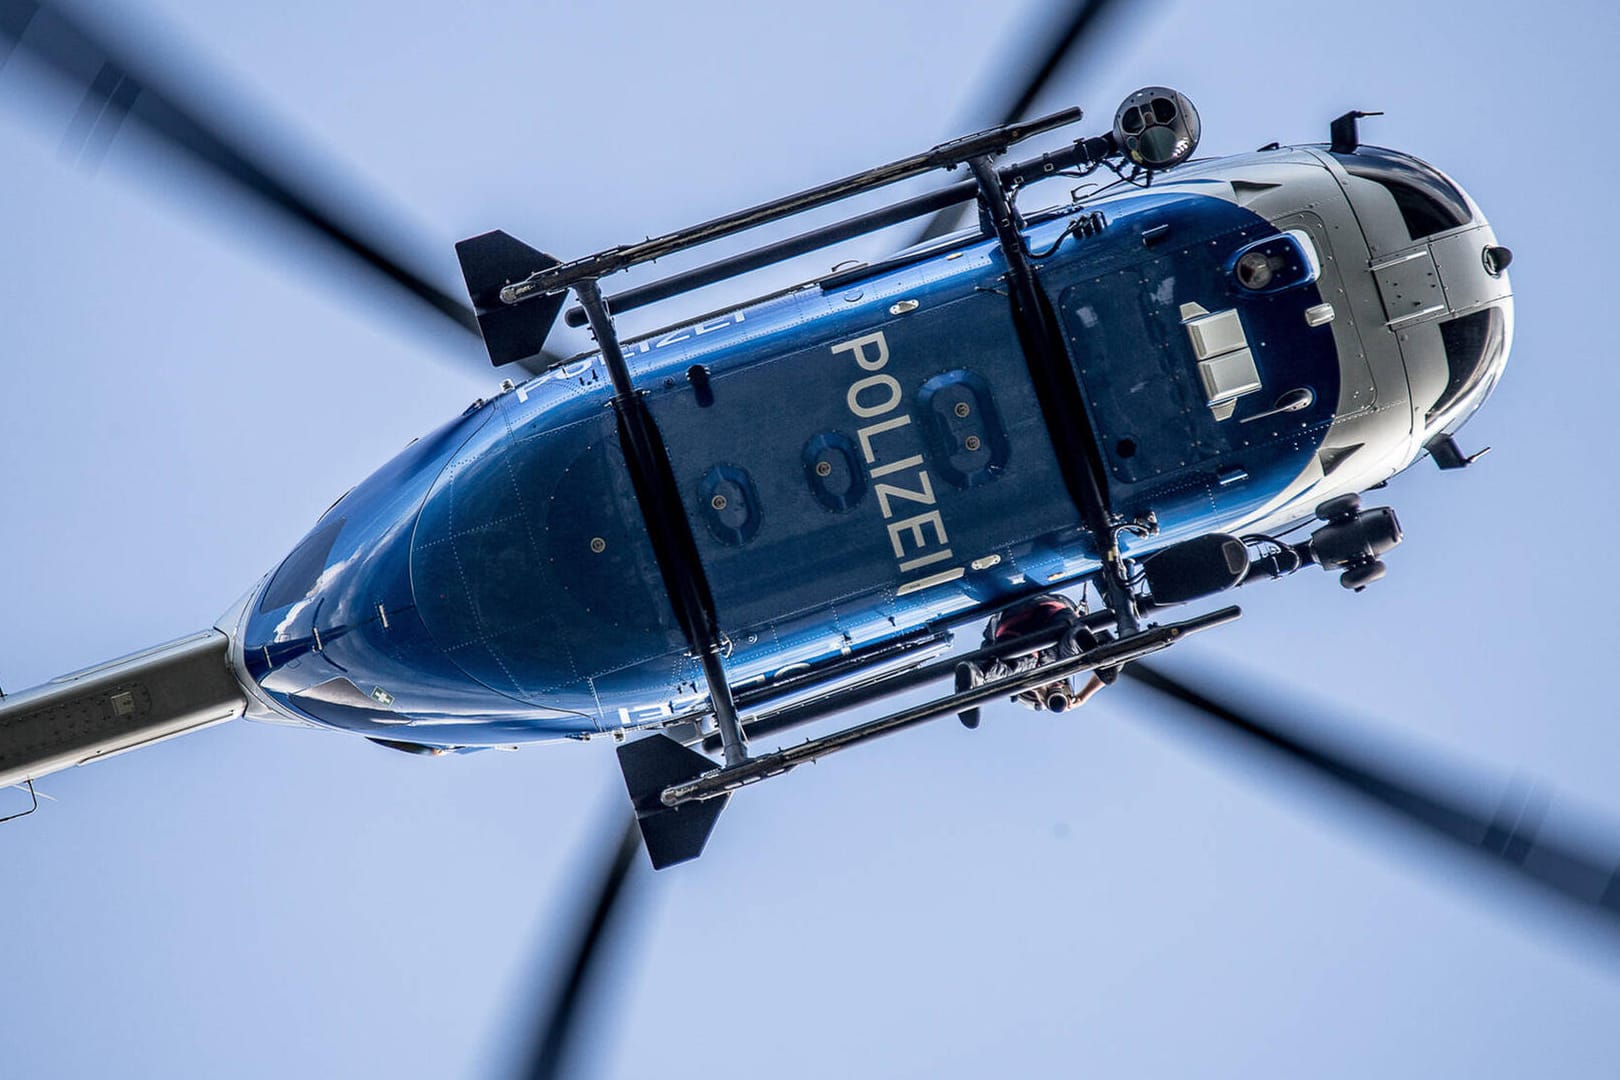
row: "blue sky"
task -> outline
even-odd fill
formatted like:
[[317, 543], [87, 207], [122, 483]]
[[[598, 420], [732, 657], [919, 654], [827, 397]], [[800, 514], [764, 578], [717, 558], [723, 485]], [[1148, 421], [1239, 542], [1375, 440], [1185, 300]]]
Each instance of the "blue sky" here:
[[[1175, 1076], [1609, 1076], [1615, 1069], [1620, 949], [1508, 883], [1180, 733], [1151, 699], [1121, 687], [1073, 717], [995, 710], [977, 733], [941, 723], [739, 795], [701, 862], [644, 881], [581, 1062], [592, 1075]], [[1554, 823], [1620, 826], [1609, 601], [1618, 594], [1612, 409], [1620, 391], [1610, 327], [1619, 230], [1607, 191], [1620, 154], [1605, 132], [1620, 14], [1600, 3], [1162, 3], [1069, 70], [1038, 107], [1083, 104], [1102, 129], [1122, 95], [1150, 81], [1185, 89], [1203, 112], [1206, 153], [1317, 140], [1345, 108], [1385, 109], [1365, 136], [1428, 158], [1467, 185], [1517, 256], [1518, 336], [1506, 380], [1462, 440], [1496, 452], [1463, 475], [1418, 467], [1383, 492], [1407, 529], [1388, 580], [1356, 597], [1319, 573], [1243, 594], [1244, 621], [1181, 649], [1182, 669], [1256, 678], [1303, 717], [1352, 741], [1385, 740], [1554, 790]], [[11, 1076], [501, 1076], [550, 951], [569, 930], [581, 875], [621, 794], [608, 747], [565, 746], [424, 762], [334, 735], [234, 724], [45, 782], [56, 803], [0, 830], [0, 1061]], [[0, 84], [0, 684], [12, 689], [206, 625], [281, 557], [336, 495], [497, 381], [446, 338], [125, 134], [93, 176], [57, 160], [73, 102], [30, 108], [34, 93], [8, 68]], [[985, 86], [1044, 19], [1039, 3], [465, 5], [165, 2], [91, 7], [141, 34], [179, 39], [192, 65], [249, 98], [269, 130], [300, 132], [420, 229], [421, 252], [454, 287], [453, 241], [497, 226], [564, 256], [656, 233], [919, 149], [975, 126]]]

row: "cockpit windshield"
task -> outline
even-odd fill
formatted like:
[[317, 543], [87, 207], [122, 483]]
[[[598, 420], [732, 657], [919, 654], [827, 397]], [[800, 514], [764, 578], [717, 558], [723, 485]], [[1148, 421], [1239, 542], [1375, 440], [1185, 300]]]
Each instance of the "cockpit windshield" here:
[[337, 517], [323, 523], [305, 537], [274, 573], [259, 601], [258, 609], [259, 613], [268, 613], [305, 599], [314, 592], [346, 519]]
[[1439, 398], [1426, 414], [1426, 422], [1431, 423], [1473, 392], [1486, 377], [1499, 368], [1506, 342], [1505, 322], [1501, 310], [1495, 305], [1478, 311], [1447, 320], [1439, 325], [1448, 371], [1448, 383]]
[[1443, 231], [1468, 224], [1472, 216], [1466, 199], [1442, 174], [1417, 159], [1377, 147], [1363, 146], [1351, 153], [1337, 153], [1333, 155], [1350, 175], [1378, 183], [1393, 196], [1411, 239], [1416, 241]]

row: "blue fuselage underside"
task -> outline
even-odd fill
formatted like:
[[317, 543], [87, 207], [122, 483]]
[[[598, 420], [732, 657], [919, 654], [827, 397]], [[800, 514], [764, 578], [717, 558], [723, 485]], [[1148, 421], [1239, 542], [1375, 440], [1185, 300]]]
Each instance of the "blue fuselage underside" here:
[[[1059, 586], [1095, 569], [1095, 552], [1069, 499], [1014, 326], [995, 244], [975, 241], [867, 280], [799, 291], [626, 348], [665, 443], [731, 652], [725, 664], [735, 682], [829, 658], [1039, 586]], [[605, 375], [594, 357], [585, 357], [472, 410], [416, 443], [337, 504], [262, 590], [243, 633], [249, 672], [278, 703], [321, 723], [386, 738], [446, 745], [499, 744], [648, 724], [694, 710], [706, 696], [701, 674], [677, 626], [627, 477]], [[1153, 510], [1161, 530], [1149, 547], [1217, 530], [1271, 502], [1302, 472], [1334, 418], [1340, 369], [1331, 331], [1308, 326], [1303, 313], [1322, 299], [1313, 283], [1260, 295], [1239, 288], [1229, 271], [1236, 252], [1278, 231], [1255, 214], [1224, 200], [1170, 191], [1110, 201], [1100, 234], [1066, 239], [1036, 267], [1083, 389], [1114, 509], [1128, 518]], [[1275, 393], [1249, 394], [1225, 420], [1212, 411], [1185, 324], [1186, 305], [1240, 312], [1261, 382], [1268, 388], [1310, 388], [1314, 402], [1303, 410], [1243, 421], [1269, 409]], [[1030, 249], [1044, 252], [1065, 226], [1060, 220], [1030, 229]]]

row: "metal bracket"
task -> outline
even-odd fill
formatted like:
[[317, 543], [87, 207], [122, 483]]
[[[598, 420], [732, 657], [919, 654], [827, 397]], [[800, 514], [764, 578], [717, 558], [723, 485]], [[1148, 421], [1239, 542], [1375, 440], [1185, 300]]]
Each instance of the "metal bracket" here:
[[1432, 438], [1425, 443], [1424, 447], [1441, 470], [1452, 470], [1466, 468], [1488, 453], [1492, 448], [1488, 446], [1470, 455], [1464, 453], [1451, 435], [1442, 434]]
[[732, 693], [721, 659], [727, 644], [717, 624], [713, 600], [663, 442], [643, 395], [635, 387], [610, 314], [595, 279], [587, 278], [572, 285], [591, 326], [615, 392], [610, 403], [618, 418], [621, 443], [636, 496], [669, 599], [691, 650], [702, 664], [728, 765], [740, 763], [748, 756]]
[[1351, 110], [1334, 119], [1330, 126], [1330, 152], [1338, 154], [1347, 154], [1355, 152], [1360, 147], [1358, 120], [1367, 117], [1384, 115], [1382, 111], [1373, 111]]
[[982, 213], [1000, 246], [1005, 261], [1014, 321], [1039, 405], [1056, 451], [1065, 485], [1099, 553], [1103, 594], [1116, 617], [1121, 636], [1137, 633], [1141, 626], [1115, 539], [1115, 522], [1104, 492], [1104, 468], [1075, 372], [1061, 344], [1055, 322], [1038, 288], [1020, 228], [1021, 223], [1007, 195], [1000, 175], [988, 157], [980, 156], [968, 162], [979, 186]]

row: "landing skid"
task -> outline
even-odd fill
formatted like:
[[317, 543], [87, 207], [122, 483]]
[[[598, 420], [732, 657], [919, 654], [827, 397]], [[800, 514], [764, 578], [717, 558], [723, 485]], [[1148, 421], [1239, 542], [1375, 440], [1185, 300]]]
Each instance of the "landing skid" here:
[[[1191, 634], [1236, 620], [1241, 611], [1235, 605], [1184, 621], [1152, 627], [1073, 656], [941, 697], [781, 750], [715, 766], [712, 760], [661, 733], [618, 748], [627, 787], [655, 869], [698, 857], [728, 797], [738, 789], [879, 737], [1080, 673], [1115, 668], [1160, 651]], [[896, 680], [895, 693], [916, 684], [913, 680]], [[939, 677], [944, 678], [952, 665], [937, 665]], [[1011, 642], [1008, 652], [1027, 646], [1028, 642]]]

